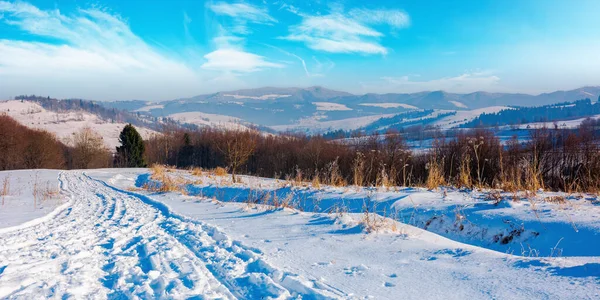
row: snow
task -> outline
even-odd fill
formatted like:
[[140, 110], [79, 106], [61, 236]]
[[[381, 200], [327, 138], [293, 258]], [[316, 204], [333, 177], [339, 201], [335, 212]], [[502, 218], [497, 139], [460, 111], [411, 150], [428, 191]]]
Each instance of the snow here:
[[[36, 103], [29, 101], [8, 100], [10, 101], [0, 101], [0, 114], [5, 114], [13, 118], [21, 124], [30, 128], [46, 130], [55, 134], [60, 139], [67, 144], [69, 144], [73, 134], [86, 127], [90, 127], [102, 136], [105, 144], [109, 150], [113, 150], [120, 144], [118, 140], [120, 132], [126, 124], [124, 123], [111, 123], [101, 119], [96, 115], [83, 111], [53, 112], [45, 109]], [[158, 132], [145, 128], [135, 127], [145, 140]]]
[[297, 124], [271, 126], [272, 129], [283, 132], [288, 131], [294, 131], [298, 132], [300, 131], [314, 133], [322, 133], [333, 130], [354, 130], [360, 128], [369, 124], [382, 118], [394, 116], [393, 114], [383, 114], [377, 115], [360, 117], [329, 121], [319, 121], [319, 118], [315, 118], [303, 119]]
[[458, 101], [447, 101], [449, 102], [455, 106], [459, 108], [469, 108], [466, 105]]
[[328, 102], [313, 102], [313, 104], [317, 106], [317, 110], [320, 111], [348, 111], [352, 110], [352, 109], [343, 104]]
[[201, 126], [211, 126], [224, 128], [229, 129], [246, 129], [247, 127], [242, 124], [242, 120], [238, 118], [224, 115], [212, 114], [200, 112], [184, 112], [182, 113], [177, 113], [169, 115], [169, 117], [175, 120], [180, 122], [193, 124]]
[[418, 109], [418, 107], [406, 104], [400, 103], [362, 103], [359, 105], [366, 106], [376, 107], [385, 108], [397, 108], [401, 107], [407, 109]]
[[140, 108], [136, 110], [133, 111], [135, 112], [148, 112], [154, 109], [163, 109], [164, 107], [164, 105], [162, 104], [158, 104], [154, 105], [148, 105]]
[[[193, 176], [184, 170], [167, 173], [189, 181], [186, 195], [177, 192], [155, 193], [140, 188], [150, 180], [147, 169], [105, 169], [96, 170], [56, 172], [62, 206], [37, 222], [0, 232], [0, 298], [128, 298], [313, 299], [479, 299], [484, 298], [507, 299], [591, 299], [600, 297], [600, 260], [597, 233], [600, 228], [597, 196], [567, 197], [565, 204], [541, 200], [556, 193], [538, 192], [535, 208], [525, 199], [513, 203], [508, 194], [498, 205], [484, 199], [489, 191], [430, 191], [414, 188], [374, 188], [290, 186], [288, 182], [240, 175], [242, 182], [233, 184], [229, 177]], [[526, 229], [506, 245], [486, 241], [496, 232], [509, 228], [513, 223]], [[272, 207], [267, 204], [255, 204], [253, 199], [276, 199], [288, 199], [300, 209]], [[377, 230], [368, 234], [362, 207], [365, 203], [381, 216], [387, 211], [388, 218], [367, 215]], [[551, 242], [556, 251], [550, 257], [541, 247], [537, 257], [529, 250]], [[36, 171], [20, 171], [13, 178], [26, 178]], [[525, 239], [534, 226], [540, 229], [538, 236]], [[514, 246], [527, 251], [507, 251]], [[465, 226], [458, 231], [457, 223]]]
[[473, 120], [482, 114], [486, 113], [490, 114], [492, 113], [496, 113], [502, 110], [511, 109], [511, 107], [503, 106], [492, 106], [483, 108], [471, 110], [464, 110], [456, 111], [455, 115], [445, 117], [436, 121], [431, 125], [438, 126], [443, 129], [448, 129], [459, 126], [463, 124], [467, 123]]
[[[47, 193], [46, 197], [42, 194], [45, 192], [59, 191], [58, 182], [57, 178], [60, 171], [52, 170], [37, 170], [33, 171], [19, 170], [17, 171], [0, 171], [0, 193], [7, 187], [5, 195], [0, 195], [0, 233], [7, 228], [30, 222], [47, 215], [63, 203], [59, 196], [60, 195]], [[37, 192], [33, 193], [37, 188]]]
[[[556, 123], [560, 128], [569, 129], [574, 129], [579, 127], [583, 121], [589, 118], [597, 120], [600, 119], [600, 115], [595, 115], [587, 117], [568, 120], [557, 120]], [[535, 122], [533, 123], [528, 123], [516, 125], [504, 126], [507, 128], [516, 128], [520, 129], [535, 128], [540, 128], [544, 127], [549, 128], [554, 128], [554, 122]]]
[[223, 94], [223, 96], [232, 97], [236, 99], [244, 99], [263, 100], [267, 100], [290, 97], [292, 95], [284, 94], [267, 94], [259, 96], [251, 96], [232, 94]]

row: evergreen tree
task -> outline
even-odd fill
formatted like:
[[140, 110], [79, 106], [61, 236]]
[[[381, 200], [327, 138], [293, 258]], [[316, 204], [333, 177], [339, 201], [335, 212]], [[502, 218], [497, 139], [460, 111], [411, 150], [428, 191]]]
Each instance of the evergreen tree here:
[[145, 162], [143, 157], [145, 149], [144, 143], [142, 138], [132, 124], [127, 124], [124, 128], [120, 134], [119, 139], [121, 146], [117, 148], [117, 160], [116, 165], [124, 167], [146, 167], [147, 165]]

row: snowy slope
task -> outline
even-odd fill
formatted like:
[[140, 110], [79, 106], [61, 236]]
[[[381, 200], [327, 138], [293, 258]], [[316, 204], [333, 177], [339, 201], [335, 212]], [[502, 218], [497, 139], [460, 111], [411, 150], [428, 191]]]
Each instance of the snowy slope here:
[[496, 113], [502, 110], [511, 109], [510, 107], [502, 106], [490, 106], [492, 107], [479, 108], [481, 109], [468, 110], [456, 111], [456, 115], [445, 117], [439, 120], [437, 120], [431, 125], [438, 126], [443, 129], [448, 129], [462, 125], [473, 120], [482, 114], [487, 113]]
[[[126, 123], [110, 123], [93, 114], [82, 111], [54, 112], [45, 109], [36, 103], [27, 101], [9, 100], [11, 101], [0, 101], [0, 114], [5, 114], [13, 118], [20, 123], [28, 127], [38, 129], [43, 129], [53, 133], [66, 144], [70, 144], [70, 139], [74, 133], [86, 127], [90, 127], [97, 132], [103, 137], [105, 144], [110, 150], [114, 150], [117, 145], [119, 145], [118, 136]], [[157, 132], [144, 128], [137, 128], [143, 138], [147, 138]]]
[[[522, 215], [531, 208], [524, 205], [513, 206], [510, 212], [501, 204], [494, 213], [494, 205], [477, 198], [477, 193], [449, 192], [447, 198], [438, 193], [415, 189], [392, 191], [325, 187], [319, 190], [306, 187], [291, 188], [281, 181], [243, 176], [241, 184], [231, 184], [229, 177], [195, 176], [183, 171], [167, 173], [195, 183], [188, 186], [189, 196], [178, 193], [154, 193], [139, 188], [149, 180], [147, 169], [104, 169], [55, 173], [61, 189], [60, 199], [64, 204], [37, 222], [0, 230], [0, 298], [52, 298], [271, 299], [516, 299], [596, 299], [600, 294], [600, 259], [592, 238], [582, 245], [565, 240], [560, 245], [566, 249], [589, 248], [597, 252], [575, 256], [565, 253], [547, 257], [522, 257], [519, 252], [504, 253], [462, 243], [408, 224], [411, 218], [459, 211], [453, 208], [459, 203], [470, 222], [481, 225], [485, 219], [499, 220]], [[553, 207], [552, 203], [539, 207], [540, 222], [547, 225], [571, 220], [578, 228], [598, 232], [595, 207], [582, 201], [572, 208]], [[380, 228], [367, 234], [364, 213], [353, 213], [354, 206], [366, 198], [387, 207], [404, 205], [419, 209], [402, 217], [406, 224], [369, 214], [368, 219]], [[264, 197], [263, 191], [275, 192], [269, 200], [280, 193], [288, 193], [304, 210], [274, 208], [267, 205], [248, 203], [249, 199]], [[337, 203], [347, 205], [350, 211], [338, 210], [325, 213]], [[14, 178], [24, 178], [36, 171], [23, 171]], [[554, 226], [547, 231], [557, 236], [568, 232], [558, 232]], [[453, 224], [433, 227], [451, 229]], [[473, 218], [480, 213], [484, 218]]]
[[247, 129], [248, 127], [243, 125], [244, 122], [241, 119], [229, 116], [215, 114], [211, 114], [199, 112], [183, 112], [169, 115], [169, 117], [177, 121], [184, 123], [188, 123], [203, 126], [215, 127], [229, 129]]
[[46, 215], [62, 204], [63, 201], [58, 193], [59, 189], [58, 175], [60, 171], [54, 170], [37, 170], [33, 171], [23, 170], [15, 171], [0, 171], [0, 194], [6, 185], [6, 191], [5, 195], [0, 195], [0, 232], [5, 228], [15, 226], [33, 221]]
[[354, 130], [367, 125], [382, 118], [394, 116], [392, 114], [384, 114], [380, 115], [377, 115], [345, 119], [329, 121], [321, 121], [317, 118], [311, 118], [300, 120], [297, 124], [287, 125], [269, 126], [274, 130], [282, 132], [289, 131], [313, 133], [311, 134], [320, 133], [342, 129], [343, 130]]

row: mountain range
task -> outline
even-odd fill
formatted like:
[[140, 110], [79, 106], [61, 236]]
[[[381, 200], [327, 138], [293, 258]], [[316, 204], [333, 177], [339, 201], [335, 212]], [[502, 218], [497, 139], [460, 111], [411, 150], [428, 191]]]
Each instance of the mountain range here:
[[289, 130], [315, 128], [322, 130], [345, 129], [355, 129], [383, 117], [388, 117], [401, 113], [414, 110], [473, 111], [486, 112], [486, 108], [491, 107], [520, 106], [539, 106], [572, 101], [588, 98], [595, 102], [600, 94], [600, 86], [590, 86], [567, 91], [559, 91], [534, 95], [514, 93], [499, 93], [477, 92], [466, 94], [451, 93], [440, 91], [409, 93], [368, 94], [358, 95], [317, 86], [305, 88], [286, 88], [268, 87], [221, 92], [159, 102], [151, 102], [140, 100], [105, 102], [98, 102], [106, 107], [120, 109], [152, 117], [169, 117], [184, 123], [211, 126], [233, 126], [233, 124], [251, 124], [270, 127], [279, 130]]

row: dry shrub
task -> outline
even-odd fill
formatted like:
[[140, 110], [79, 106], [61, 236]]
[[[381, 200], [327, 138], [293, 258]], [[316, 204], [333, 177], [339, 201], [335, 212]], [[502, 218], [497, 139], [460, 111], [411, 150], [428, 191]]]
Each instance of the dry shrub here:
[[185, 184], [189, 183], [182, 178], [175, 178], [169, 174], [175, 172], [171, 169], [163, 165], [155, 164], [151, 168], [152, 172], [151, 179], [155, 180], [158, 183], [147, 183], [144, 187], [148, 190], [156, 192], [173, 192], [177, 191], [183, 193], [181, 194], [186, 194]]
[[226, 169], [222, 167], [217, 167], [213, 170], [213, 174], [217, 176], [227, 176], [228, 174]]
[[565, 204], [566, 202], [566, 198], [563, 196], [547, 196], [549, 197], [545, 197], [544, 200], [546, 202], [558, 204]]
[[441, 162], [437, 160], [436, 155], [434, 155], [430, 160], [428, 164], [427, 163], [428, 174], [426, 182], [426, 187], [431, 190], [436, 189], [445, 184], [445, 180], [443, 172], [443, 167]]
[[353, 164], [353, 184], [356, 186], [362, 186], [364, 183], [364, 174], [363, 172], [365, 165], [364, 155], [361, 152], [357, 152], [356, 158], [354, 159]]
[[503, 198], [501, 192], [498, 190], [495, 190], [488, 192], [486, 199], [489, 201], [493, 201], [494, 206], [495, 205], [498, 205], [502, 200]]
[[313, 188], [319, 189], [321, 188], [321, 184], [320, 177], [318, 172], [316, 172], [315, 175], [314, 175], [311, 183]]
[[471, 188], [472, 186], [472, 182], [470, 166], [471, 160], [469, 154], [465, 154], [462, 159], [460, 163], [458, 179], [458, 183], [460, 187]]
[[387, 213], [384, 211], [382, 216], [374, 212], [370, 212], [367, 205], [363, 205], [363, 216], [360, 222], [363, 226], [367, 234], [368, 233], [373, 233], [383, 231], [388, 231], [397, 232], [397, 226], [395, 221], [385, 217]]
[[189, 172], [194, 176], [202, 176], [203, 174], [202, 168], [196, 167], [195, 167]]
[[328, 163], [327, 169], [328, 175], [329, 175], [327, 179], [328, 180], [328, 184], [333, 186], [340, 187], [347, 186], [347, 182], [346, 182], [341, 174], [338, 162], [338, 161], [337, 157], [336, 159], [329, 164]]

